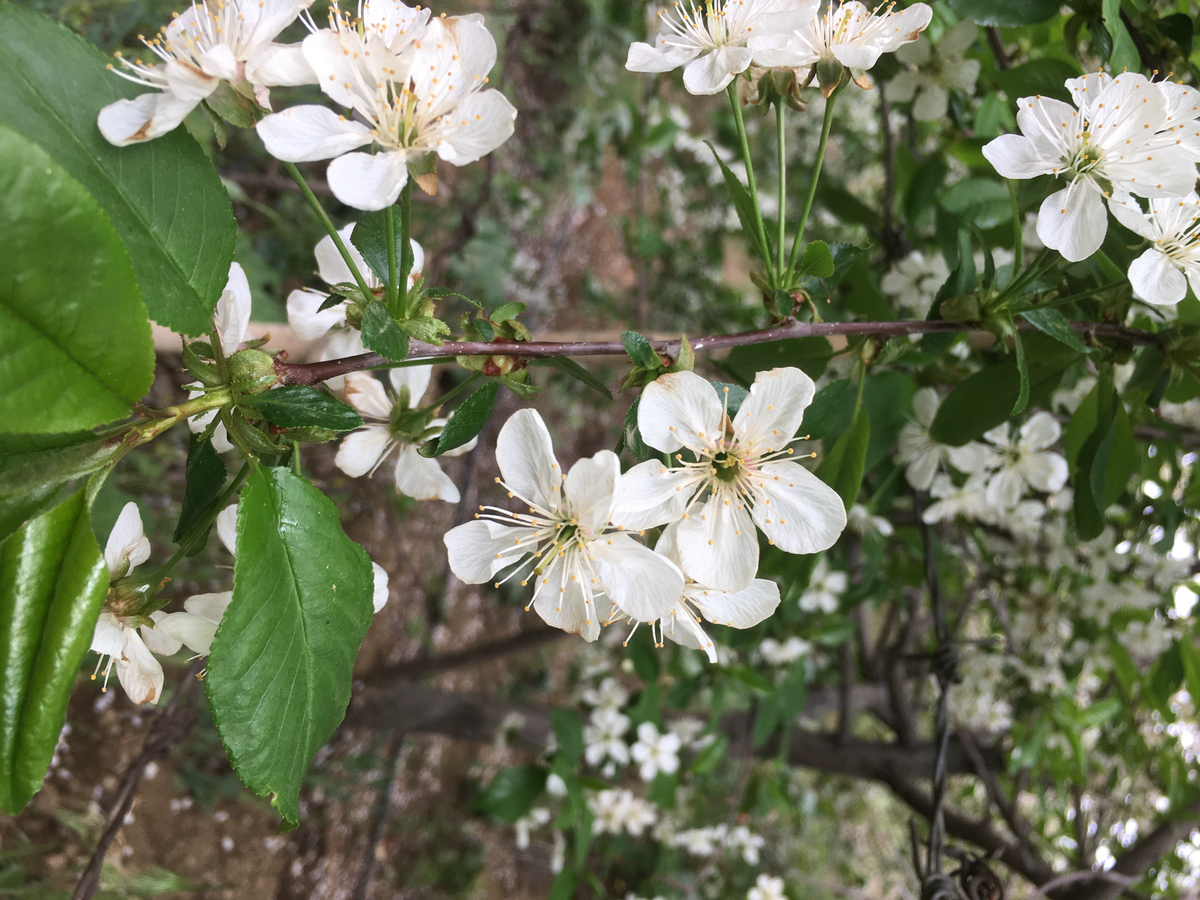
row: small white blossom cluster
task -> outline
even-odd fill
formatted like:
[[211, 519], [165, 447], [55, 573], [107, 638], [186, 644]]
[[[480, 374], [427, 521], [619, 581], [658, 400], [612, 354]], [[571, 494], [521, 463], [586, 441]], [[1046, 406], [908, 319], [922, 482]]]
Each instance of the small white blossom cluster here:
[[595, 818], [594, 830], [596, 834], [616, 834], [627, 833], [636, 837], [641, 836], [658, 821], [658, 812], [654, 804], [636, 795], [628, 789], [605, 789], [588, 798], [588, 804]]
[[[501, 429], [497, 442], [498, 482], [527, 507], [529, 513], [514, 513], [499, 507], [480, 507], [476, 520], [451, 530], [444, 536], [452, 571], [466, 583], [482, 583], [509, 571], [497, 584], [518, 577], [522, 586], [535, 582], [531, 607], [550, 625], [596, 640], [603, 625], [625, 618], [650, 624], [654, 633], [717, 658], [715, 645], [700, 626], [702, 620], [745, 629], [768, 617], [780, 603], [777, 584], [757, 577], [760, 529], [774, 546], [791, 553], [815, 553], [831, 547], [847, 524], [846, 511], [838, 494], [791, 458], [803, 414], [816, 391], [812, 380], [797, 368], [782, 368], [760, 373], [735, 415], [729, 416], [727, 390], [719, 396], [711, 384], [692, 372], [668, 373], [646, 387], [638, 406], [638, 427], [646, 444], [670, 456], [670, 465], [653, 458], [622, 474], [617, 456], [608, 450], [577, 462], [563, 478], [544, 421], [532, 410], [519, 410]], [[653, 552], [628, 533], [665, 525]]]
[[763, 837], [754, 833], [747, 826], [737, 826], [731, 829], [725, 823], [676, 832], [669, 843], [684, 850], [691, 856], [706, 858], [714, 856], [718, 851], [729, 851], [739, 856], [748, 864], [754, 866], [760, 865], [761, 851], [766, 842]]
[[[1045, 199], [1037, 216], [1037, 234], [1042, 243], [1072, 262], [1086, 259], [1099, 249], [1108, 230], [1105, 203], [1118, 221], [1154, 244], [1131, 264], [1128, 275], [1136, 296], [1150, 304], [1174, 305], [1185, 297], [1189, 282], [1200, 285], [1200, 238], [1197, 234], [1200, 200], [1194, 192], [1200, 155], [1200, 93], [1194, 87], [1168, 81], [1154, 82], [1139, 74], [1126, 72], [1114, 77], [1099, 72], [1066, 81], [1074, 105], [1045, 96], [1019, 98], [1017, 121], [1021, 134], [1002, 135], [984, 146], [983, 153], [1003, 177], [1020, 179], [1051, 175], [1067, 179], [1068, 185]], [[1150, 203], [1146, 211], [1137, 198]]]
[[896, 59], [908, 68], [893, 78], [888, 85], [888, 98], [898, 102], [912, 102], [912, 116], [918, 121], [929, 122], [941, 120], [947, 115], [949, 91], [957, 91], [967, 95], [973, 94], [981, 67], [979, 60], [964, 59], [964, 54], [973, 44], [977, 36], [978, 28], [972, 21], [963, 21], [948, 29], [935, 46], [924, 33], [914, 41], [897, 48]]

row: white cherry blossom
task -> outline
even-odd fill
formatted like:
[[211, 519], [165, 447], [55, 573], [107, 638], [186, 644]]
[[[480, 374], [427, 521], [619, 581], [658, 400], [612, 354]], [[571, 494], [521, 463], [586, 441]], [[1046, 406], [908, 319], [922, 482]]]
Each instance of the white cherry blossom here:
[[1041, 491], [1054, 493], [1063, 487], [1068, 477], [1068, 468], [1065, 458], [1049, 449], [1061, 436], [1061, 426], [1050, 413], [1040, 412], [1033, 416], [1013, 435], [1006, 423], [985, 433], [984, 438], [995, 446], [1000, 453], [1000, 468], [988, 480], [986, 491], [987, 503], [995, 510], [1007, 510], [1017, 505], [1028, 487]]
[[912, 117], [919, 121], [936, 121], [944, 118], [947, 112], [949, 91], [959, 91], [969, 96], [974, 90], [981, 66], [978, 60], [964, 59], [963, 55], [975, 41], [979, 29], [972, 21], [962, 21], [946, 31], [935, 45], [924, 35], [896, 50], [896, 60], [911, 68], [900, 73], [888, 83], [888, 99], [898, 102], [913, 102]]
[[151, 553], [151, 545], [145, 534], [140, 512], [136, 503], [129, 501], [123, 507], [110, 533], [105, 549], [104, 556], [111, 580], [115, 580], [127, 576], [138, 566], [146, 561]]
[[781, 667], [790, 665], [798, 659], [811, 654], [812, 648], [811, 643], [795, 636], [791, 636], [782, 643], [773, 638], [764, 638], [758, 648], [758, 654], [768, 664]]
[[863, 504], [855, 503], [848, 514], [848, 527], [861, 536], [876, 535], [883, 537], [889, 536], [895, 531], [889, 520], [881, 516], [873, 515], [868, 507]]
[[599, 765], [607, 759], [619, 765], [626, 765], [630, 761], [629, 748], [624, 739], [631, 723], [629, 718], [615, 709], [602, 707], [594, 710], [583, 730], [585, 749], [585, 758], [588, 764], [594, 767]]
[[735, 77], [748, 69], [755, 56], [749, 45], [753, 38], [786, 33], [803, 27], [815, 17], [819, 4], [816, 0], [709, 0], [701, 4], [693, 0], [682, 0], [673, 4], [673, 8], [658, 10], [659, 34], [653, 43], [634, 42], [629, 49], [625, 68], [632, 72], [662, 73], [684, 66], [684, 86], [694, 95], [712, 95], [724, 90]]
[[962, 485], [956, 485], [948, 475], [940, 474], [933, 481], [930, 492], [935, 501], [927, 507], [922, 516], [923, 521], [929, 524], [953, 519], [959, 516], [969, 519], [982, 519], [987, 517], [990, 511], [986, 494], [988, 475], [984, 471], [969, 476]]
[[116, 146], [126, 146], [159, 137], [175, 129], [199, 103], [212, 95], [224, 83], [236, 84], [246, 82], [257, 88], [259, 102], [265, 105], [267, 98], [264, 88], [277, 84], [298, 84], [310, 80], [306, 72], [290, 73], [280, 60], [267, 66], [279, 48], [272, 43], [282, 30], [292, 23], [311, 0], [196, 0], [160, 34], [143, 42], [156, 59], [151, 61], [118, 59], [125, 71], [111, 67], [118, 74], [136, 83], [156, 90], [133, 98], [120, 100], [101, 109], [97, 125], [106, 139]]
[[[214, 309], [214, 329], [224, 357], [232, 355], [250, 335], [249, 329], [252, 305], [252, 299], [247, 277], [240, 264], [233, 262], [230, 267], [227, 283]], [[211, 438], [214, 450], [220, 454], [233, 451], [234, 445], [230, 442], [224, 423], [217, 423]], [[188, 424], [191, 431], [198, 434], [204, 432], [218, 414], [218, 410], [212, 410], [188, 419]], [[204, 395], [202, 390], [191, 390], [188, 399], [195, 399]]]
[[514, 827], [516, 835], [516, 845], [518, 849], [527, 849], [530, 844], [530, 832], [551, 821], [552, 815], [549, 809], [542, 807], [535, 807], [515, 822]]
[[1154, 305], [1171, 306], [1183, 300], [1190, 284], [1194, 293], [1200, 294], [1200, 200], [1194, 191], [1185, 196], [1177, 198], [1154, 198], [1149, 201], [1149, 214], [1144, 212], [1133, 197], [1127, 194], [1115, 195], [1110, 199], [1109, 206], [1115, 218], [1138, 235], [1154, 244], [1131, 263], [1127, 274], [1136, 297]]
[[681, 745], [680, 737], [670, 732], [660, 733], [655, 723], [646, 721], [640, 724], [637, 730], [638, 739], [630, 749], [631, 758], [639, 765], [639, 775], [644, 782], [653, 781], [660, 772], [668, 775], [677, 771], [680, 763], [678, 755]]
[[[345, 327], [348, 302], [344, 301], [322, 310], [321, 306], [329, 297], [330, 293], [304, 288], [291, 291], [287, 299], [288, 322], [300, 340], [314, 340], [322, 337], [332, 329]], [[334, 244], [332, 237], [326, 236], [314, 248], [320, 278], [331, 286], [356, 283], [353, 274]], [[383, 291], [384, 285], [367, 264], [350, 240], [356, 223], [350, 223], [338, 232], [367, 287], [373, 291]], [[410, 240], [414, 262], [407, 281], [410, 291], [421, 275], [424, 264], [424, 249], [414, 240]]]
[[[496, 58], [496, 44], [478, 14], [430, 20], [421, 39], [413, 42], [412, 49], [397, 56], [389, 52], [360, 52], [358, 36], [323, 30], [304, 39], [304, 55], [317, 74], [319, 87], [340, 106], [352, 108], [360, 120], [343, 116], [324, 106], [302, 105], [266, 117], [255, 126], [269, 153], [284, 161], [299, 162], [334, 158], [326, 173], [331, 191], [344, 204], [363, 210], [381, 210], [395, 203], [408, 178], [408, 161], [434, 153], [442, 160], [461, 166], [476, 161], [504, 143], [513, 134], [516, 111], [501, 92], [483, 88]], [[380, 152], [369, 154], [356, 149], [377, 144]]]
[[898, 436], [899, 461], [905, 466], [906, 479], [917, 490], [928, 490], [947, 461], [960, 471], [970, 473], [981, 471], [993, 462], [994, 453], [979, 442], [970, 442], [960, 447], [945, 445], [933, 439], [930, 430], [941, 402], [935, 387], [924, 387], [915, 392], [913, 399], [913, 419], [902, 427]]
[[1174, 92], [1135, 73], [1124, 73], [1113, 79], [1093, 77], [1067, 81], [1077, 107], [1048, 97], [1024, 97], [1018, 101], [1017, 123], [1022, 134], [1001, 135], [983, 148], [984, 155], [1003, 177], [1021, 179], [1053, 174], [1068, 179], [1068, 186], [1048, 196], [1038, 210], [1037, 234], [1045, 246], [1059, 251], [1068, 261], [1082, 261], [1098, 250], [1108, 229], [1103, 200], [1107, 193], [1130, 193], [1148, 197], [1180, 197], [1192, 190], [1196, 179], [1195, 156], [1175, 133], [1183, 118]]
[[761, 874], [757, 876], [755, 886], [749, 889], [746, 900], [787, 900], [784, 882], [782, 878]]
[[604, 678], [598, 687], [588, 689], [582, 692], [581, 699], [585, 702], [597, 708], [605, 708], [618, 711], [626, 705], [629, 699], [629, 692], [613, 677]]
[[894, 297], [899, 305], [922, 319], [928, 312], [939, 290], [949, 277], [949, 271], [940, 253], [927, 255], [915, 249], [907, 256], [895, 264], [880, 280], [880, 288], [884, 294]]
[[[638, 426], [645, 443], [672, 456], [672, 467], [653, 459], [634, 467], [623, 477], [620, 499], [612, 521], [619, 526], [641, 529], [681, 520], [676, 539], [681, 567], [698, 583], [721, 590], [738, 591], [750, 586], [757, 570], [759, 550], [755, 526], [782, 550], [793, 553], [815, 553], [832, 546], [846, 525], [846, 510], [838, 494], [805, 468], [789, 459], [804, 412], [814, 396], [814, 382], [797, 368], [783, 368], [760, 372], [732, 422], [711, 384], [692, 372], [668, 373], [646, 387], [639, 404]], [[686, 460], [680, 451], [686, 449], [694, 459]]]
[[522, 585], [535, 581], [532, 607], [548, 624], [593, 640], [599, 637], [601, 622], [614, 606], [640, 621], [652, 621], [670, 614], [683, 589], [683, 573], [669, 560], [637, 542], [632, 536], [610, 529], [609, 523], [621, 479], [619, 458], [609, 450], [576, 462], [564, 479], [553, 450], [549, 433], [538, 412], [525, 408], [512, 415], [497, 437], [496, 458], [502, 477], [496, 480], [530, 511], [516, 514], [499, 507], [481, 507], [475, 521], [454, 528], [444, 536], [452, 572], [466, 583], [483, 583], [510, 566], [512, 570], [504, 580], [520, 576]]
[[[418, 405], [430, 382], [431, 369], [428, 365], [392, 369], [388, 377], [396, 393], [394, 399], [388, 396], [380, 382], [369, 373], [357, 372], [345, 376], [345, 399], [366, 419], [367, 425], [343, 439], [335, 458], [336, 467], [354, 478], [372, 474], [393, 452], [397, 453], [394, 470], [394, 478], [397, 491], [420, 500], [441, 500], [456, 504], [460, 498], [459, 491], [435, 459], [421, 456], [418, 451], [419, 441], [437, 436], [446, 419], [432, 419], [419, 436], [393, 431], [404, 424], [401, 420], [404, 414]], [[443, 455], [456, 456], [471, 451], [477, 442], [473, 439]]]
[[807, 588], [799, 599], [800, 608], [807, 612], [819, 612], [831, 614], [837, 611], [840, 604], [840, 600], [848, 585], [848, 573], [832, 569], [828, 564], [826, 558], [822, 556], [814, 569]]
[[184, 602], [184, 612], [169, 613], [156, 623], [155, 629], [181, 643], [200, 656], [209, 655], [217, 629], [233, 597], [232, 591], [194, 595]]

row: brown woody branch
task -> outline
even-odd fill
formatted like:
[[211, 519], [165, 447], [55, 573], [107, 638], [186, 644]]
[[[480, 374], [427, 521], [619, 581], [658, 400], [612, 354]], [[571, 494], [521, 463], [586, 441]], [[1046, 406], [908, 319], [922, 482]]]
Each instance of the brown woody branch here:
[[[819, 323], [791, 322], [771, 328], [724, 335], [704, 336], [688, 340], [695, 351], [712, 351], [787, 339], [815, 336], [866, 336], [884, 338], [923, 334], [982, 330], [976, 322], [909, 320], [890, 322], [841, 322]], [[526, 359], [559, 357], [620, 356], [627, 354], [620, 340], [567, 342], [445, 342], [440, 347], [414, 340], [410, 342], [409, 360], [444, 358], [458, 356], [503, 356]], [[375, 352], [340, 359], [306, 364], [293, 364], [277, 359], [275, 368], [281, 383], [309, 385], [353, 372], [393, 365], [388, 359]], [[1129, 345], [1158, 345], [1165, 339], [1163, 335], [1108, 323], [1070, 322], [1073, 331], [1093, 339], [1107, 338]], [[678, 356], [681, 344], [678, 340], [650, 341], [656, 353], [673, 359]], [[1032, 330], [1023, 322], [1017, 325], [1022, 330]]]

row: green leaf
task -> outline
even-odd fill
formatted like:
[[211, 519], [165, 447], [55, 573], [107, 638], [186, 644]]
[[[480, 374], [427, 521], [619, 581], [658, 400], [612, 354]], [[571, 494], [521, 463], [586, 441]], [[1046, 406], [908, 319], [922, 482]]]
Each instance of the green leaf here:
[[834, 274], [835, 266], [829, 247], [824, 241], [817, 240], [812, 242], [805, 248], [799, 270], [800, 276], [813, 276], [819, 278], [828, 278]]
[[785, 722], [789, 721], [803, 711], [806, 701], [807, 679], [807, 665], [805, 659], [799, 659], [794, 662], [781, 683], [777, 699], [780, 715]]
[[1141, 68], [1141, 59], [1136, 47], [1125, 25], [1120, 18], [1121, 0], [1102, 0], [1102, 21], [1112, 40], [1113, 47], [1108, 60], [1114, 72], [1125, 71], [1138, 72]]
[[45, 485], [41, 485], [28, 492], [18, 495], [0, 497], [0, 544], [26, 522], [40, 515], [53, 506], [61, 499], [65, 483], [53, 483]]
[[212, 447], [211, 440], [200, 440], [198, 435], [191, 435], [185, 471], [186, 477], [185, 492], [179, 520], [172, 539], [177, 543], [190, 531], [218, 499], [227, 476], [226, 465]]
[[780, 723], [779, 706], [773, 693], [760, 701], [753, 725], [752, 742], [754, 748], [761, 748], [775, 731]]
[[621, 341], [627, 353], [636, 366], [649, 369], [661, 367], [662, 362], [659, 356], [654, 350], [649, 341], [637, 332], [631, 331], [626, 331], [621, 333]]
[[1071, 327], [1067, 319], [1058, 309], [1052, 308], [1021, 311], [1020, 315], [1031, 325], [1039, 331], [1076, 351], [1087, 354], [1092, 352], [1093, 348], [1089, 347]]
[[614, 451], [619, 453], [626, 448], [639, 462], [647, 460], [656, 452], [645, 444], [641, 437], [637, 421], [637, 413], [641, 399], [640, 394], [630, 406], [625, 415], [623, 425], [621, 438]]
[[833, 434], [840, 434], [844, 429], [850, 420], [854, 398], [854, 385], [847, 379], [839, 379], [826, 385], [816, 392], [813, 401], [805, 412], [800, 429], [813, 439], [823, 439]]
[[548, 900], [573, 900], [576, 896], [577, 874], [573, 868], [565, 868], [555, 876], [548, 895]]
[[0, 777], [0, 808], [10, 815], [17, 815], [41, 785], [60, 735], [76, 673], [91, 642], [100, 608], [109, 584], [109, 574], [92, 531], [84, 491], [80, 489], [57, 506], [23, 526], [0, 545]]
[[121, 451], [122, 443], [119, 438], [98, 438], [93, 433], [84, 431], [65, 434], [43, 435], [21, 435], [0, 433], [0, 498], [21, 496], [45, 487], [60, 484], [70, 479], [91, 473], [111, 462]]
[[827, 338], [817, 336], [811, 336], [737, 347], [732, 350], [724, 361], [723, 367], [734, 376], [745, 382], [753, 382], [756, 372], [789, 366], [799, 368], [814, 379], [822, 375], [833, 353], [833, 347]]
[[491, 381], [474, 392], [451, 414], [436, 443], [436, 449], [431, 455], [438, 456], [465, 444], [478, 435], [491, 416], [499, 388], [498, 382]]
[[939, 198], [940, 206], [984, 231], [1011, 220], [1011, 201], [1006, 186], [995, 178], [971, 177], [956, 182], [946, 189]]
[[[1104, 489], [1104, 499], [1106, 506], [1114, 503], [1125, 489], [1138, 463], [1139, 451], [1128, 414], [1120, 401], [1116, 400], [1112, 410], [1115, 417], [1112, 442]], [[1077, 477], [1080, 453], [1086, 440], [1097, 429], [1098, 415], [1098, 392], [1102, 386], [1098, 384], [1079, 405], [1067, 426], [1064, 436], [1064, 451], [1072, 470], [1073, 480]]]
[[769, 265], [771, 258], [771, 248], [764, 246], [760, 240], [756, 225], [756, 207], [748, 191], [720, 157], [711, 143], [705, 141], [719, 165], [730, 193], [745, 237], [750, 242], [756, 256]]
[[554, 709], [551, 713], [551, 719], [558, 746], [558, 752], [574, 765], [583, 757], [584, 745], [582, 723], [578, 715], [568, 710]]
[[513, 319], [523, 313], [527, 307], [525, 303], [514, 301], [503, 304], [495, 308], [488, 317], [491, 321], [499, 324], [509, 320]]
[[729, 417], [734, 417], [740, 409], [741, 405], [749, 394], [748, 390], [740, 385], [718, 382], [710, 382]]
[[1042, 22], [1058, 14], [1060, 7], [1058, 0], [949, 0], [949, 6], [958, 15], [984, 26], [1012, 27]]
[[567, 357], [552, 357], [548, 358], [531, 360], [531, 365], [554, 368], [576, 379], [612, 400], [613, 396], [602, 380], [577, 362]]
[[227, 280], [237, 227], [228, 195], [203, 151], [183, 129], [137, 146], [115, 148], [105, 140], [96, 127], [97, 115], [106, 104], [145, 93], [144, 89], [106, 70], [108, 58], [65, 28], [9, 3], [0, 5], [0, 100], [0, 122], [35, 142], [87, 190], [106, 213], [125, 247], [152, 319], [184, 334], [198, 335], [212, 329], [211, 312]]
[[1016, 416], [1023, 412], [1028, 404], [1029, 396], [1029, 375], [1023, 342], [1019, 333], [1013, 329], [1013, 337], [1015, 356], [1019, 379], [1018, 394], [1010, 415]]
[[1009, 98], [1028, 96], [1047, 96], [1070, 103], [1070, 95], [1065, 86], [1065, 82], [1082, 74], [1079, 64], [1056, 57], [1043, 57], [1003, 70], [996, 71], [993, 76], [997, 85], [1004, 90]]
[[276, 426], [287, 428], [315, 427], [341, 432], [354, 430], [364, 424], [360, 415], [351, 407], [338, 400], [326, 392], [310, 386], [300, 385], [286, 385], [246, 398], [244, 402]]
[[478, 801], [479, 810], [504, 822], [513, 823], [529, 812], [544, 789], [548, 772], [543, 766], [523, 765], [503, 769], [493, 778]]
[[834, 489], [842, 499], [847, 511], [856, 503], [864, 472], [870, 435], [870, 418], [865, 406], [858, 406], [853, 413], [850, 423], [821, 463], [816, 473], [819, 478]]
[[407, 357], [409, 337], [400, 328], [384, 303], [376, 300], [369, 303], [363, 317], [361, 333], [364, 346], [378, 353], [393, 362], [403, 361]]
[[666, 810], [674, 810], [676, 803], [676, 792], [678, 785], [678, 774], [659, 771], [653, 781], [650, 790], [649, 799], [660, 808]]
[[1190, 695], [1194, 697], [1200, 696], [1200, 649], [1195, 640], [1185, 636], [1178, 644], [1185, 681]]
[[125, 251], [107, 216], [82, 187], [35, 144], [0, 125], [0, 280], [0, 419], [10, 431], [50, 432], [93, 427], [121, 417], [149, 390], [155, 369], [149, 319]]
[[[351, 233], [350, 242], [359, 252], [369, 267], [385, 286], [389, 286], [388, 257], [386, 218], [387, 209], [364, 213]], [[398, 215], [395, 220], [394, 235], [394, 250], [398, 270], [403, 250]]]
[[826, 277], [807, 276], [801, 279], [800, 287], [816, 301], [828, 301], [833, 290], [841, 283], [860, 256], [864, 253], [864, 249], [847, 243], [835, 242], [829, 248], [834, 264], [834, 272]]
[[238, 775], [246, 786], [275, 805], [288, 825], [298, 824], [298, 792], [311, 760], [341, 722], [350, 698], [353, 665], [372, 615], [373, 571], [366, 552], [343, 533], [334, 504], [312, 485], [286, 468], [257, 468], [248, 476], [238, 507], [238, 553], [235, 566], [233, 597], [213, 642], [205, 683], [217, 729]]
[[1102, 377], [1097, 387], [1098, 393], [1097, 425], [1084, 442], [1078, 454], [1076, 477], [1073, 482], [1074, 492], [1073, 505], [1077, 530], [1083, 540], [1093, 539], [1102, 532], [1105, 522], [1105, 488], [1107, 472], [1115, 438], [1115, 418], [1118, 399], [1115, 404], [1111, 380]]
[[945, 180], [948, 170], [947, 164], [934, 156], [920, 165], [915, 172], [904, 197], [904, 215], [910, 224], [916, 223], [932, 205]]

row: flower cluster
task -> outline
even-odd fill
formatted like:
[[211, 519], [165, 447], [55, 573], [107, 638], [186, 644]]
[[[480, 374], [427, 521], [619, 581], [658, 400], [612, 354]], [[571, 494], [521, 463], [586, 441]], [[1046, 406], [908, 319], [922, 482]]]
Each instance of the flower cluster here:
[[[1200, 157], [1200, 91], [1181, 83], [1154, 82], [1137, 73], [1122, 73], [1114, 78], [1101, 72], [1066, 81], [1074, 105], [1047, 97], [1022, 97], [1018, 102], [1017, 124], [1022, 133], [999, 136], [984, 147], [983, 153], [1002, 176], [1020, 179], [1051, 175], [1066, 179], [1068, 184], [1045, 199], [1037, 216], [1037, 234], [1042, 243], [1072, 261], [1084, 260], [1099, 249], [1107, 232], [1105, 201], [1117, 220], [1155, 244], [1130, 267], [1129, 276], [1137, 296], [1151, 304], [1172, 305], [1181, 301], [1200, 258], [1195, 231], [1199, 205], [1194, 191]], [[1151, 207], [1146, 213], [1136, 198], [1147, 198]]]
[[[496, 455], [502, 477], [496, 480], [530, 511], [516, 514], [497, 507], [481, 507], [476, 520], [451, 530], [445, 537], [451, 569], [466, 583], [482, 583], [509, 569], [502, 582], [519, 576], [523, 586], [534, 580], [533, 608], [550, 624], [595, 640], [602, 625], [624, 618], [651, 624], [654, 631], [683, 645], [703, 650], [716, 662], [716, 648], [700, 626], [702, 620], [747, 629], [770, 615], [779, 604], [778, 586], [758, 577], [758, 529], [777, 547], [790, 553], [816, 553], [831, 547], [846, 525], [846, 512], [839, 495], [791, 458], [803, 413], [815, 394], [812, 380], [797, 368], [761, 372], [733, 418], [729, 416], [727, 388], [720, 397], [709, 382], [691, 372], [668, 373], [646, 387], [638, 407], [638, 425], [645, 444], [671, 455], [670, 465], [653, 458], [622, 474], [616, 455], [606, 450], [578, 462], [563, 479], [545, 424], [532, 409], [516, 412], [499, 433]], [[666, 525], [653, 552], [626, 532]]]

